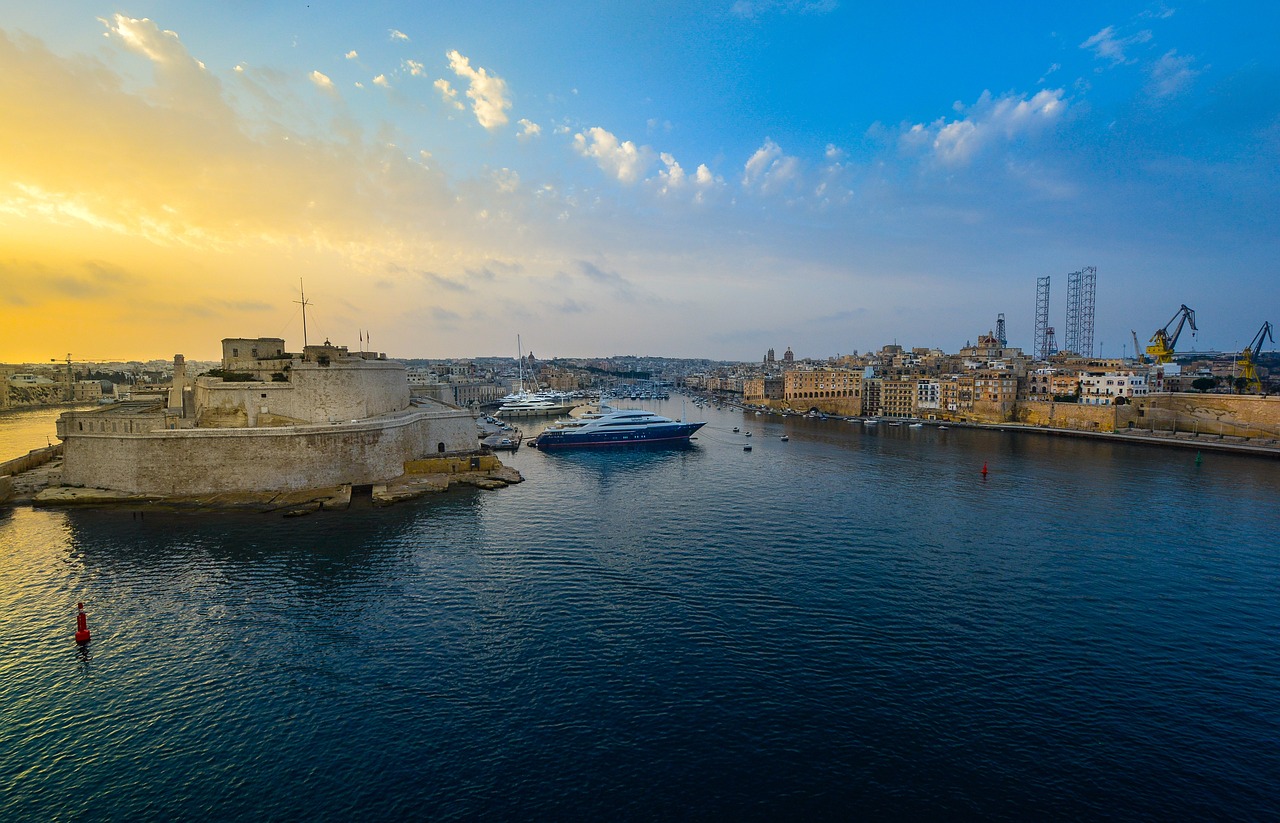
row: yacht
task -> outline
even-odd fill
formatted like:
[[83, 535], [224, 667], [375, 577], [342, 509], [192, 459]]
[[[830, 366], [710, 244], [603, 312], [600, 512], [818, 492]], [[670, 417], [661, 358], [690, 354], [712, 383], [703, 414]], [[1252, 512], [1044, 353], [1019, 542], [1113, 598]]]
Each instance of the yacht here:
[[520, 392], [502, 398], [502, 404], [496, 412], [495, 416], [505, 418], [543, 416], [553, 416], [568, 412], [577, 405], [573, 398], [557, 392]]
[[633, 444], [686, 442], [705, 422], [682, 423], [646, 410], [634, 409], [617, 409], [602, 405], [600, 412], [587, 413], [576, 419], [557, 421], [540, 433], [533, 443], [540, 449], [587, 446], [605, 446]]

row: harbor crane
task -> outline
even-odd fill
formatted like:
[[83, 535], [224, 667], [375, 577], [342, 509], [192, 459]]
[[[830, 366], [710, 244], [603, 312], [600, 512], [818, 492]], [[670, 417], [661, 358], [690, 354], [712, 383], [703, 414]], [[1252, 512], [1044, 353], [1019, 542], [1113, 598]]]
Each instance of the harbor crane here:
[[1256, 362], [1265, 341], [1269, 339], [1274, 343], [1272, 323], [1265, 321], [1251, 342], [1242, 352], [1236, 363], [1240, 377], [1246, 381], [1246, 390], [1261, 391], [1262, 385], [1257, 373]]
[[[1157, 330], [1150, 339], [1150, 344], [1146, 348], [1146, 354], [1150, 356], [1154, 364], [1167, 364], [1173, 361], [1174, 351], [1177, 341], [1185, 325], [1189, 325], [1193, 335], [1197, 330], [1194, 310], [1183, 304], [1167, 324], [1162, 328]], [[1171, 334], [1169, 330], [1176, 321], [1176, 325]]]
[[1136, 334], [1136, 330], [1131, 329], [1131, 333], [1133, 341], [1134, 351], [1134, 357], [1137, 364], [1142, 365], [1144, 361], [1142, 351]]

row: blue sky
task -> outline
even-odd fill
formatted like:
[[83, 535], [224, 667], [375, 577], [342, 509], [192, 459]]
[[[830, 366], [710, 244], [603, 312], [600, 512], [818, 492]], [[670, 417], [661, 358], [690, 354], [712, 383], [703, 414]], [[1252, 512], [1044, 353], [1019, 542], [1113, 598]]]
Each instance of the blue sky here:
[[770, 347], [816, 358], [895, 342], [954, 350], [1006, 317], [1012, 344], [1031, 349], [1036, 276], [1053, 277], [1051, 320], [1062, 336], [1067, 272], [1098, 267], [1096, 342], [1108, 356], [1132, 351], [1130, 328], [1144, 341], [1185, 302], [1197, 311], [1201, 335], [1179, 347], [1238, 349], [1276, 312], [1280, 225], [1280, 12], [1271, 4], [986, 4], [978, 6], [744, 0], [712, 3], [124, 3], [0, 4], [0, 103], [16, 117], [0, 130], [0, 275], [10, 284], [0, 301], [10, 332], [0, 332], [0, 360], [34, 359], [43, 351], [211, 357], [221, 336], [280, 335], [297, 345], [296, 284], [306, 277], [312, 332], [355, 346], [359, 328], [394, 356], [506, 354], [518, 333], [539, 356], [635, 353], [755, 360]]

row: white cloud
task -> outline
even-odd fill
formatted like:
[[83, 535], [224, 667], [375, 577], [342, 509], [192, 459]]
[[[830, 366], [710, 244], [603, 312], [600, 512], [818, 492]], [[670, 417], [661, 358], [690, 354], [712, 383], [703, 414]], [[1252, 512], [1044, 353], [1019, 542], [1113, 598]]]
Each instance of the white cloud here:
[[964, 118], [948, 122], [943, 117], [929, 125], [914, 124], [901, 138], [904, 145], [917, 147], [930, 145], [938, 159], [947, 164], [961, 164], [969, 162], [984, 146], [997, 139], [1011, 140], [1057, 121], [1067, 109], [1062, 89], [1040, 91], [1029, 99], [1023, 96], [1010, 94], [995, 99], [986, 91], [969, 110]]
[[1155, 62], [1150, 68], [1151, 90], [1156, 97], [1165, 98], [1173, 97], [1185, 90], [1202, 71], [1192, 68], [1195, 58], [1191, 56], [1178, 56], [1176, 50], [1170, 50]]
[[358, 59], [358, 55], [357, 51], [353, 49], [349, 51], [345, 54], [345, 58], [349, 60], [354, 60]]
[[468, 59], [455, 50], [447, 54], [451, 68], [459, 77], [467, 80], [469, 84], [466, 94], [473, 102], [473, 111], [480, 125], [490, 130], [506, 125], [508, 121], [506, 110], [511, 108], [512, 104], [507, 95], [506, 81], [495, 75], [491, 75], [483, 68], [472, 68]]
[[522, 139], [527, 139], [541, 135], [541, 128], [538, 124], [523, 118], [517, 122], [521, 129], [517, 136]]
[[409, 42], [410, 38], [404, 33], [396, 29], [389, 29], [389, 39], [393, 41], [398, 41]]
[[800, 164], [798, 158], [784, 154], [781, 148], [767, 137], [763, 144], [746, 162], [741, 183], [744, 189], [753, 189], [762, 194], [772, 194], [789, 187], [797, 181], [800, 170]]
[[317, 87], [326, 92], [333, 93], [335, 90], [332, 80], [326, 75], [317, 70], [310, 72], [309, 78]]
[[381, 74], [376, 76], [372, 80], [373, 84], [385, 88], [390, 88], [390, 84], [385, 75]]
[[1153, 33], [1149, 30], [1142, 30], [1127, 37], [1117, 37], [1113, 26], [1107, 26], [1080, 44], [1080, 48], [1093, 51], [1096, 58], [1110, 61], [1112, 66], [1136, 62], [1126, 56], [1125, 51], [1128, 47], [1150, 41]]
[[636, 181], [644, 169], [649, 165], [648, 151], [638, 148], [632, 141], [619, 141], [616, 136], [600, 127], [594, 127], [574, 136], [574, 147], [582, 156], [594, 159], [600, 168], [624, 183], [632, 183]]
[[464, 110], [465, 106], [457, 99], [457, 92], [446, 79], [441, 78], [436, 80], [433, 85], [440, 93], [444, 102], [459, 110]]
[[658, 178], [660, 182], [660, 193], [665, 194], [682, 187], [686, 178], [685, 173], [672, 154], [664, 152], [658, 156], [665, 168], [658, 171]]
[[425, 68], [422, 63], [411, 59], [407, 59], [403, 61], [404, 68], [413, 76], [425, 76]]

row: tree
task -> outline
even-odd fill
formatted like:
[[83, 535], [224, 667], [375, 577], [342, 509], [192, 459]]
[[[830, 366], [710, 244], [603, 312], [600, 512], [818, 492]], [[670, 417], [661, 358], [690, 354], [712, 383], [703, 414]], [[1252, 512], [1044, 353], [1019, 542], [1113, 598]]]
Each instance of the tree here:
[[1211, 389], [1216, 385], [1216, 381], [1214, 379], [1207, 377], [1202, 377], [1195, 379], [1192, 383], [1192, 388], [1201, 392], [1205, 392]]

